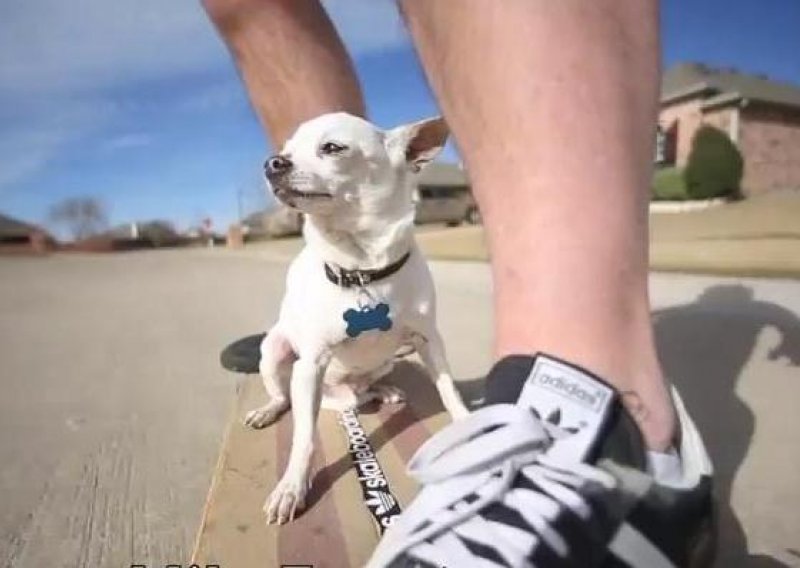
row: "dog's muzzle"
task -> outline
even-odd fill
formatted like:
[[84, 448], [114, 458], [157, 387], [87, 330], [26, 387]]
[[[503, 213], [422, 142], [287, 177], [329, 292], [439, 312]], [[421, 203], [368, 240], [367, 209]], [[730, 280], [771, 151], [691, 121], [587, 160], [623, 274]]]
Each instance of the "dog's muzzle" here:
[[289, 206], [296, 208], [298, 199], [311, 200], [328, 200], [333, 197], [330, 193], [318, 191], [302, 191], [293, 186], [295, 186], [297, 174], [294, 164], [287, 156], [276, 155], [267, 159], [264, 165], [265, 174], [274, 194], [280, 201]]
[[284, 176], [293, 170], [294, 163], [288, 158], [281, 155], [274, 155], [266, 160], [264, 167], [265, 173], [268, 179], [272, 182]]

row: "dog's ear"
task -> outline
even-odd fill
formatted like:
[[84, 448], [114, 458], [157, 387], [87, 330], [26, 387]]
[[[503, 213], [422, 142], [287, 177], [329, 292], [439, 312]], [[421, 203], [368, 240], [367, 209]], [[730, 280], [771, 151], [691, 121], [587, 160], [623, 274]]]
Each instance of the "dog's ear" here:
[[386, 146], [391, 156], [402, 157], [414, 171], [418, 171], [425, 165], [436, 157], [445, 144], [449, 134], [449, 128], [442, 117], [436, 117], [397, 127], [387, 132], [386, 139]]

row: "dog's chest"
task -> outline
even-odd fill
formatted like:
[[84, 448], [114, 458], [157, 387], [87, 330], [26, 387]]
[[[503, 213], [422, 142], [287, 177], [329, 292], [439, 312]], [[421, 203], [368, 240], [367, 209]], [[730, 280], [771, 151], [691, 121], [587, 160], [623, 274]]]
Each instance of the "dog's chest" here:
[[398, 326], [386, 331], [376, 330], [367, 331], [354, 338], [347, 337], [333, 346], [332, 353], [336, 366], [353, 373], [367, 373], [381, 367], [393, 358], [399, 347], [407, 338], [405, 331]]
[[406, 289], [399, 289], [390, 283], [369, 287], [369, 296], [352, 291], [346, 292], [339, 296], [334, 313], [332, 313], [336, 339], [332, 344], [333, 366], [348, 371], [353, 374], [368, 373], [380, 368], [393, 359], [400, 346], [410, 340], [409, 320], [414, 312], [416, 298]]
[[431, 317], [433, 303], [432, 290], [424, 265], [420, 267], [418, 258], [412, 257], [407, 266], [391, 276], [369, 284], [363, 290], [356, 287], [341, 287], [329, 281], [323, 269], [324, 263], [311, 251], [306, 248], [296, 260], [289, 272], [287, 292], [281, 312], [281, 327], [299, 351], [313, 353], [329, 349], [334, 360], [330, 363], [338, 367], [348, 368], [355, 372], [370, 372], [392, 360], [398, 348], [409, 340], [411, 331], [419, 331], [420, 320]]

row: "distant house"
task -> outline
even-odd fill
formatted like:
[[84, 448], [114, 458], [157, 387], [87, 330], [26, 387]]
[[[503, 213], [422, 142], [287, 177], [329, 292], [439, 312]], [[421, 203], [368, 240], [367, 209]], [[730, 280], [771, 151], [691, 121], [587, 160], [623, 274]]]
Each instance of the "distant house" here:
[[104, 252], [125, 251], [146, 248], [154, 248], [176, 246], [184, 244], [184, 240], [175, 230], [169, 221], [154, 220], [152, 221], [125, 223], [73, 243], [69, 245], [68, 249], [89, 252]]
[[139, 242], [143, 246], [155, 247], [172, 246], [178, 245], [181, 241], [181, 237], [169, 221], [159, 220], [152, 220], [127, 223], [113, 228], [101, 234], [101, 236], [114, 240]]
[[745, 195], [752, 195], [778, 189], [800, 188], [800, 87], [771, 80], [765, 76], [744, 74], [732, 69], [719, 69], [695, 63], [687, 63], [672, 67], [663, 74], [659, 120], [659, 136], [656, 161], [662, 164], [685, 166], [695, 132], [702, 124], [710, 124], [726, 132], [739, 148], [746, 162], [742, 188]]
[[38, 227], [2, 214], [0, 214], [0, 252], [29, 253], [42, 253], [55, 248], [55, 239], [45, 231]]
[[480, 221], [480, 216], [470, 188], [470, 183], [466, 173], [459, 165], [448, 163], [434, 162], [427, 165], [419, 175], [416, 199], [416, 222], [420, 224], [429, 223], [446, 223], [450, 225], [456, 225], [462, 222], [476, 223]]
[[294, 236], [301, 234], [303, 225], [303, 216], [301, 212], [278, 203], [275, 207], [255, 212], [242, 219], [241, 223], [246, 240], [253, 240]]

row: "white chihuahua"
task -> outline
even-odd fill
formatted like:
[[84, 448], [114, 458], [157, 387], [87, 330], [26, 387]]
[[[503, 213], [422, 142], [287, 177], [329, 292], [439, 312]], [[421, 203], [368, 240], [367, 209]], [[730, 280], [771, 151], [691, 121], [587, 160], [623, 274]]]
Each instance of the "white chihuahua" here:
[[269, 425], [292, 404], [294, 424], [291, 452], [285, 472], [264, 506], [268, 523], [284, 523], [293, 519], [297, 510], [302, 509], [309, 484], [314, 427], [320, 407], [343, 410], [357, 407], [367, 401], [400, 402], [404, 393], [395, 387], [375, 383], [391, 370], [395, 355], [400, 347], [412, 344], [435, 379], [436, 386], [446, 409], [454, 419], [468, 413], [454, 385], [435, 320], [435, 292], [429, 269], [414, 240], [414, 202], [415, 174], [440, 151], [448, 135], [447, 125], [439, 117], [383, 131], [363, 119], [343, 113], [326, 114], [301, 125], [279, 154], [268, 159], [264, 170], [277, 199], [305, 213], [305, 247], [289, 267], [285, 292], [278, 320], [262, 342], [260, 369], [270, 402], [248, 413], [244, 423], [257, 429]]

